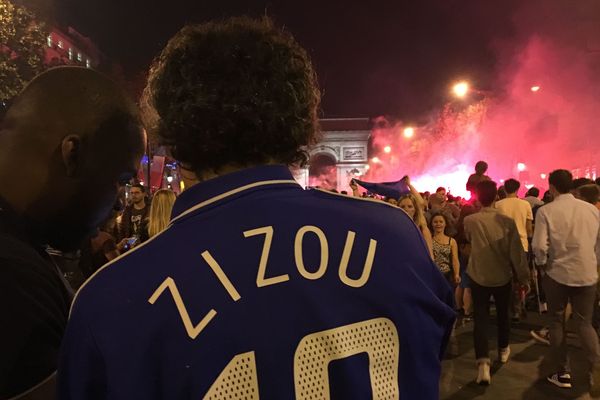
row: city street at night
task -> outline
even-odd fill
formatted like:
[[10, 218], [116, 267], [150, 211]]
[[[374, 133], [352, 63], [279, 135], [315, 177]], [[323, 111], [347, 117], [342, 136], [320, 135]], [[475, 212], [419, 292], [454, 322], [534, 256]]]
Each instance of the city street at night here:
[[318, 0], [287, 1], [267, 0], [0, 0], [0, 400], [600, 400], [600, 0]]
[[526, 319], [512, 326], [510, 346], [511, 350], [510, 360], [505, 365], [496, 361], [495, 324], [490, 324], [490, 355], [493, 361], [491, 386], [481, 386], [474, 383], [477, 372], [473, 348], [473, 322], [461, 323], [460, 318], [456, 334], [456, 340], [451, 340], [446, 357], [443, 362], [443, 368], [440, 383], [440, 400], [471, 400], [480, 399], [503, 400], [585, 400], [592, 399], [587, 392], [589, 384], [586, 383], [585, 358], [571, 327], [569, 334], [569, 344], [573, 381], [573, 389], [558, 388], [546, 381], [545, 377], [551, 372], [544, 360], [549, 347], [534, 340], [529, 333], [531, 329], [540, 329], [544, 324], [547, 316], [529, 312]]

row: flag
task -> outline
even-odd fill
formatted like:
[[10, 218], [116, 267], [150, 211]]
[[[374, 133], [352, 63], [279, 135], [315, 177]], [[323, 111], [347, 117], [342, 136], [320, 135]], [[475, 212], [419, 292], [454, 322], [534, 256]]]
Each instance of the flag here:
[[382, 182], [378, 183], [366, 182], [355, 179], [354, 180], [356, 183], [366, 189], [370, 192], [383, 196], [397, 199], [402, 196], [410, 193], [410, 189], [406, 183], [403, 179], [393, 182]]

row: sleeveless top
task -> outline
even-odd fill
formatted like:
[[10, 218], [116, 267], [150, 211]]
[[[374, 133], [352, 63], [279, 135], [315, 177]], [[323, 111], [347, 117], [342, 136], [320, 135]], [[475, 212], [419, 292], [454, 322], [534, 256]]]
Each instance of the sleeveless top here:
[[434, 262], [442, 273], [445, 274], [451, 271], [451, 241], [451, 237], [446, 245], [441, 243], [432, 238], [433, 248]]

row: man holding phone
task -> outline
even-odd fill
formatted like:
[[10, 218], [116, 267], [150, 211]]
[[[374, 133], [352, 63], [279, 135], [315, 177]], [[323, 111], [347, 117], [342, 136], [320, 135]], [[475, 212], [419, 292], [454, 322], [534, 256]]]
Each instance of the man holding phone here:
[[144, 237], [142, 232], [144, 220], [148, 218], [150, 206], [146, 204], [145, 197], [145, 187], [140, 184], [136, 184], [131, 187], [129, 194], [131, 199], [131, 204], [127, 206], [123, 214], [119, 230], [120, 232], [121, 242], [118, 244], [120, 249], [128, 250], [143, 241]]

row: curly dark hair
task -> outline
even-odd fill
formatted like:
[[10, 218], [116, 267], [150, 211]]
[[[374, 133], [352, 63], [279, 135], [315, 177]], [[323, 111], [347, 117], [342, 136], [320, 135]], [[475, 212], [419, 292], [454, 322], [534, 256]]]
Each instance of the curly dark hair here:
[[226, 165], [245, 166], [276, 162], [291, 165], [304, 165], [308, 159], [304, 147], [316, 143], [318, 132], [317, 110], [321, 101], [315, 72], [307, 53], [289, 33], [275, 27], [270, 18], [253, 19], [246, 17], [237, 17], [223, 21], [186, 26], [173, 37], [159, 56], [154, 61], [142, 101], [147, 127], [185, 168], [199, 174], [208, 171], [217, 172]]

